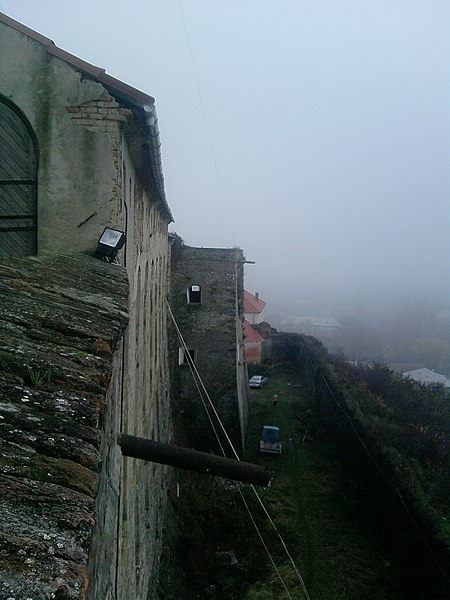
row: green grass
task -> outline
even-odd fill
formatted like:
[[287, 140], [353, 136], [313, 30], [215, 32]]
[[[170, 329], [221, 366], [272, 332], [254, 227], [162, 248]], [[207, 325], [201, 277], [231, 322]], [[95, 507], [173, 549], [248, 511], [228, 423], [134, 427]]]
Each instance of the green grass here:
[[[282, 537], [304, 580], [311, 600], [405, 600], [398, 590], [400, 576], [393, 562], [384, 552], [374, 531], [368, 526], [355, 485], [339, 462], [336, 451], [318, 432], [311, 401], [300, 381], [283, 373], [277, 373], [263, 389], [251, 392], [252, 404], [248, 427], [246, 461], [263, 465], [275, 474], [270, 488], [257, 488], [258, 493]], [[159, 593], [160, 600], [205, 600], [284, 600], [288, 598], [251, 521], [235, 483], [221, 479], [180, 471], [177, 476], [181, 491], [180, 498], [172, 498], [176, 516], [174, 536], [167, 543], [168, 552], [163, 564]], [[288, 589], [291, 598], [301, 600], [305, 598], [302, 587], [278, 537], [260, 506], [250, 486], [241, 485], [242, 490], [252, 514]], [[265, 424], [280, 426], [283, 449], [282, 456], [263, 456], [258, 451], [260, 429]], [[222, 552], [232, 552], [238, 561], [235, 567], [221, 565], [219, 557]], [[311, 425], [308, 439], [302, 444], [305, 429], [297, 414]], [[277, 406], [272, 405], [275, 393], [279, 396]]]
[[[339, 464], [332, 446], [315, 436], [312, 403], [301, 384], [284, 374], [278, 374], [264, 389], [252, 391], [252, 411], [249, 427], [246, 460], [264, 465], [275, 473], [271, 488], [261, 494], [277, 527], [280, 531], [302, 575], [311, 598], [322, 600], [396, 599], [401, 598], [397, 589], [398, 574], [379, 544], [376, 534], [368, 528], [360, 501], [352, 482]], [[282, 457], [260, 456], [257, 449], [260, 427], [265, 424], [280, 426], [283, 448]], [[280, 587], [279, 579], [271, 572], [268, 564], [268, 578], [251, 587], [245, 596], [246, 600], [287, 597]], [[290, 592], [293, 598], [304, 598], [300, 584], [276, 536], [268, 532], [276, 560], [286, 572], [291, 586]], [[312, 425], [307, 439], [302, 443], [306, 427], [297, 419], [298, 415]], [[278, 395], [277, 407], [273, 405], [274, 393]]]
[[40, 385], [44, 383], [50, 383], [51, 379], [51, 375], [50, 371], [41, 372], [39, 371], [33, 371], [29, 365], [27, 365], [28, 374], [32, 385], [36, 386]]

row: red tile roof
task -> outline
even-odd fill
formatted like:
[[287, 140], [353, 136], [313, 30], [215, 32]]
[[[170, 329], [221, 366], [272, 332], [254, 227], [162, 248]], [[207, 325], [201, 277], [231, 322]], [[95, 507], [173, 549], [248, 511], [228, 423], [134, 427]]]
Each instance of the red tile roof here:
[[248, 321], [244, 320], [244, 342], [247, 343], [262, 342], [264, 339], [252, 326]]
[[258, 299], [252, 294], [244, 290], [244, 313], [254, 313], [258, 314], [262, 313], [267, 303], [258, 298]]

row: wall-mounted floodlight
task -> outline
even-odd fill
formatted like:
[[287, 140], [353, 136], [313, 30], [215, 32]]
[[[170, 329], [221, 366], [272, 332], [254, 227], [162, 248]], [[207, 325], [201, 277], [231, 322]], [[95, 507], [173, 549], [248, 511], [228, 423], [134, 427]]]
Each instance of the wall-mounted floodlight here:
[[116, 257], [120, 249], [124, 246], [126, 239], [125, 233], [119, 230], [106, 227], [103, 232], [98, 241], [98, 245], [95, 254], [99, 258], [101, 258], [111, 263]]

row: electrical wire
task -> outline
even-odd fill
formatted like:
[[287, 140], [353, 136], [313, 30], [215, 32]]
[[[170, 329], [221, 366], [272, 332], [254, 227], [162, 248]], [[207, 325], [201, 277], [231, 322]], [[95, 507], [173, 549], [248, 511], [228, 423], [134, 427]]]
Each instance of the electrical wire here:
[[[179, 6], [186, 38], [191, 62], [201, 109], [206, 131], [214, 169], [218, 187], [225, 215], [227, 215], [227, 205], [226, 205], [222, 182], [220, 177], [219, 170], [211, 135], [200, 85], [191, 44], [189, 34], [181, 0], [179, 0]], [[231, 237], [234, 238], [233, 233], [228, 220], [225, 218]]]
[[236, 482], [239, 493], [254, 526], [260, 539], [263, 546], [266, 551], [274, 569], [282, 584], [290, 600], [292, 597], [287, 587], [277, 566], [274, 561], [261, 533], [248, 505], [245, 499], [245, 497], [242, 491], [241, 486], [238, 482]]
[[189, 351], [185, 341], [177, 324], [170, 306], [166, 298], [168, 309], [184, 351], [187, 358], [188, 365], [190, 369], [192, 376], [198, 392], [203, 406], [208, 417], [210, 423], [218, 442], [222, 452], [225, 457], [226, 455], [223, 446], [219, 437], [211, 416], [209, 412], [201, 390], [199, 384], [199, 380], [196, 375], [196, 367], [192, 357]]
[[[195, 375], [194, 380], [197, 378], [221, 427], [222, 430], [237, 460], [241, 460], [233, 445], [217, 412], [195, 364], [189, 352], [186, 343], [177, 323], [167, 298], [166, 299], [167, 307], [178, 336], [184, 350], [188, 358], [188, 363], [190, 367], [192, 366], [191, 372]], [[280, 533], [262, 501], [255, 487], [256, 486], [250, 485], [272, 527], [276, 533], [291, 563], [298, 578], [306, 599], [311, 600], [303, 579]], [[275, 570], [289, 598], [293, 599], [278, 568], [277, 567], [260, 531], [242, 492], [240, 484], [236, 482], [240, 494], [251, 520]], [[226, 456], [217, 432], [213, 424], [202, 395], [196, 380], [196, 385], [214, 432], [224, 456]]]
[[306, 598], [310, 600], [310, 597], [303, 579], [282, 537], [264, 505], [255, 487], [252, 484], [252, 488], [262, 508], [273, 528], [277, 534], [282, 545], [290, 561], [299, 580]]
[[341, 405], [335, 396], [325, 376], [321, 375], [322, 378], [332, 398], [335, 403], [345, 416], [357, 438], [363, 447], [369, 458], [392, 490], [393, 490], [400, 500], [406, 512], [434, 562], [448, 583], [450, 584], [450, 580], [444, 569], [437, 558], [420, 528], [414, 516], [405, 501], [400, 491], [392, 482], [388, 476], [378, 463], [360, 435], [347, 411]]
[[195, 371], [196, 369], [195, 364], [180, 333], [180, 338], [182, 341], [183, 348], [186, 354], [188, 365], [195, 384], [201, 400], [203, 406], [208, 417], [210, 423], [223, 455], [226, 456], [226, 454], [219, 436], [207, 406], [201, 390], [199, 384], [198, 378], [196, 376]]
[[[235, 449], [229, 436], [218, 414], [206, 388], [195, 364], [192, 359], [192, 367], [199, 382], [203, 390], [213, 412], [227, 440], [229, 445], [237, 460], [240, 460], [239, 456]], [[169, 303], [166, 298], [166, 302], [168, 307], [169, 313], [173, 322], [179, 338], [183, 347], [189, 357], [188, 348], [176, 321]]]
[[194, 381], [201, 400], [203, 406], [208, 417], [210, 423], [223, 455], [226, 456], [226, 454], [217, 431], [211, 416], [208, 409], [201, 390], [197, 379], [195, 375], [195, 364], [189, 352], [186, 352], [187, 357], [187, 361]]

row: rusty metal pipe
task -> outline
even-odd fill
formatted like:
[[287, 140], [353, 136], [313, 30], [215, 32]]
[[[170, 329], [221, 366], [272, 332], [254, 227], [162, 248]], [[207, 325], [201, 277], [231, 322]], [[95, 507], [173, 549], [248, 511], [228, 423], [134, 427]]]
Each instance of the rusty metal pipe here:
[[267, 469], [259, 465], [243, 462], [169, 444], [137, 437], [126, 434], [119, 434], [118, 441], [123, 455], [186, 469], [264, 487], [268, 487], [273, 476]]

